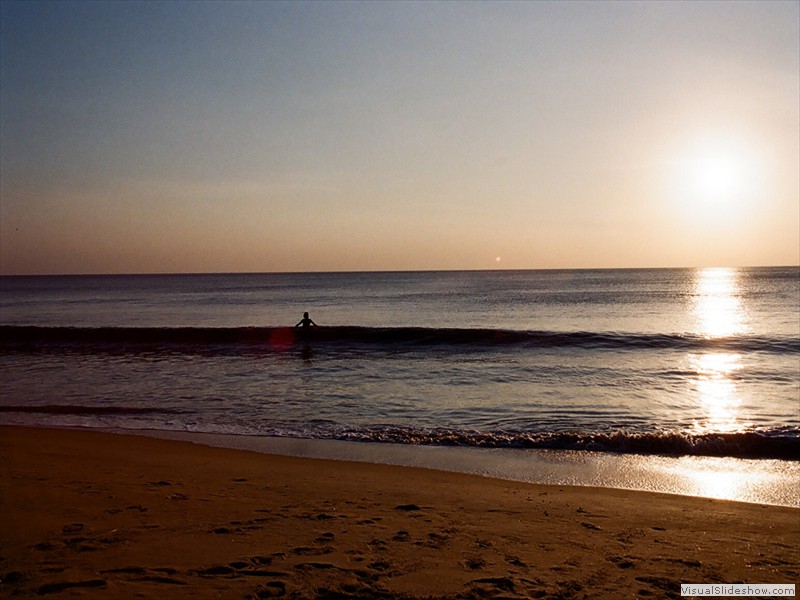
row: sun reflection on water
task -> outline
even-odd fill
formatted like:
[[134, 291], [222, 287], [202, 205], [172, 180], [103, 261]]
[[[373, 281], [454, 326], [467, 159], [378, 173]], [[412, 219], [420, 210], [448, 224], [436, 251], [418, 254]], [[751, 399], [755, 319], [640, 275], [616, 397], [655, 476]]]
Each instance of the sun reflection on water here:
[[664, 463], [664, 473], [677, 485], [681, 486], [684, 492], [696, 496], [721, 499], [753, 501], [753, 495], [757, 494], [759, 489], [777, 478], [773, 474], [763, 472], [762, 464], [727, 458], [697, 457], [684, 457]]
[[[693, 384], [696, 391], [702, 416], [695, 420], [693, 427], [696, 433], [728, 433], [745, 430], [739, 414], [740, 399], [735, 382], [735, 372], [742, 368], [742, 357], [738, 354], [727, 352], [712, 352], [703, 354], [689, 354], [689, 366], [695, 374]], [[745, 315], [740, 301], [737, 273], [731, 269], [705, 269], [697, 273], [694, 313], [697, 319], [697, 333], [709, 338], [727, 337], [746, 332]]]
[[732, 269], [717, 268], [698, 271], [696, 283], [694, 313], [697, 319], [697, 333], [710, 338], [727, 337], [745, 332], [745, 314], [739, 296], [738, 273]]
[[713, 353], [700, 355], [690, 355], [689, 360], [696, 375], [694, 383], [699, 397], [699, 403], [704, 417], [694, 422], [695, 433], [707, 433], [716, 432], [729, 433], [743, 430], [744, 426], [738, 415], [740, 400], [733, 377], [735, 371], [741, 368], [741, 359], [738, 354], [726, 353]]

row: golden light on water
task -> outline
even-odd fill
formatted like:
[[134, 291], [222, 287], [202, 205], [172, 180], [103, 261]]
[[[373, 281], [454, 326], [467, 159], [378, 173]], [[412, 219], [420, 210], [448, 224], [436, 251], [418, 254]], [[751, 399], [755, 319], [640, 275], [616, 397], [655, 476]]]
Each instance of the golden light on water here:
[[[741, 422], [739, 414], [740, 399], [735, 381], [736, 372], [742, 368], [741, 355], [729, 352], [712, 352], [703, 354], [690, 354], [689, 359], [690, 367], [695, 374], [694, 385], [701, 414], [693, 425], [697, 433], [726, 432], [742, 431], [746, 425]], [[728, 337], [746, 332], [745, 313], [739, 297], [738, 273], [732, 269], [705, 269], [697, 272], [695, 295], [694, 315], [696, 319], [696, 333], [711, 339]]]
[[742, 430], [743, 426], [738, 415], [738, 409], [741, 401], [733, 377], [736, 371], [741, 368], [741, 358], [738, 354], [724, 353], [712, 353], [708, 354], [690, 356], [690, 363], [696, 374], [695, 384], [698, 395], [699, 405], [703, 414], [702, 420], [695, 421], [694, 426], [696, 433], [725, 432], [733, 432]]
[[735, 500], [750, 499], [760, 486], [767, 484], [776, 477], [755, 468], [749, 469], [748, 463], [739, 459], [702, 457], [685, 457], [674, 461], [670, 461], [664, 464], [664, 474], [683, 485], [685, 493], [703, 497]]
[[741, 475], [735, 471], [730, 471], [707, 468], [698, 472], [690, 472], [686, 473], [690, 479], [698, 489], [698, 495], [708, 497], [724, 499], [737, 497], [737, 489], [741, 486]]
[[745, 314], [739, 298], [738, 276], [735, 270], [722, 268], [720, 269], [705, 269], [698, 272], [696, 282], [694, 314], [697, 320], [697, 333], [712, 338], [725, 337], [745, 332]]

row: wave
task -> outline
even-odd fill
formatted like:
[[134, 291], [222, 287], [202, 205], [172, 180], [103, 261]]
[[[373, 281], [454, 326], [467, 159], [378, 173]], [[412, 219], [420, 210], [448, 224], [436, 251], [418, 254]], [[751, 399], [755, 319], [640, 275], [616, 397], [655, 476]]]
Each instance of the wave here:
[[[429, 446], [586, 451], [627, 454], [678, 456], [706, 456], [800, 461], [800, 427], [786, 426], [767, 430], [721, 433], [694, 433], [683, 431], [666, 431], [634, 432], [622, 430], [602, 432], [552, 431], [537, 432], [523, 431], [481, 431], [445, 428], [423, 428], [403, 426], [379, 426], [351, 428], [323, 422], [311, 422], [299, 427], [287, 426], [247, 428], [225, 428], [226, 433], [258, 436], [339, 440], [344, 441]], [[124, 418], [132, 416], [154, 419], [153, 429], [163, 425], [162, 416], [192, 413], [187, 410], [153, 407], [63, 405], [0, 405], [0, 413], [42, 414], [46, 415], [110, 417], [115, 426], [125, 426]], [[209, 432], [220, 432], [214, 426]]]
[[97, 416], [108, 415], [114, 416], [139, 415], [185, 414], [189, 412], [184, 410], [167, 408], [145, 407], [107, 406], [58, 405], [6, 405], [0, 407], [0, 413], [54, 414], [59, 415], [93, 415]]
[[569, 331], [519, 331], [496, 329], [478, 329], [399, 327], [384, 328], [349, 326], [318, 327], [305, 330], [281, 327], [193, 328], [147, 328], [108, 327], [98, 328], [15, 326], [0, 326], [0, 349], [5, 352], [47, 350], [56, 350], [66, 347], [74, 350], [134, 352], [139, 351], [204, 352], [220, 353], [244, 349], [265, 350], [284, 350], [313, 344], [331, 348], [340, 347], [365, 346], [378, 349], [451, 347], [460, 349], [513, 348], [566, 348], [616, 350], [656, 349], [696, 351], [800, 353], [800, 337], [737, 336], [713, 338], [695, 334], [676, 334]]
[[623, 431], [595, 433], [573, 432], [508, 432], [504, 431], [486, 432], [433, 429], [429, 430], [399, 427], [382, 427], [374, 429], [351, 430], [337, 433], [333, 438], [348, 441], [394, 443], [427, 446], [469, 446], [483, 448], [506, 448], [552, 450], [578, 450], [624, 454], [637, 454], [679, 456], [713, 456], [741, 458], [800, 460], [800, 430], [790, 431], [786, 428], [772, 432], [759, 432], [713, 433], [695, 434], [673, 431], [665, 431], [642, 433]]
[[492, 448], [575, 450], [635, 454], [684, 456], [689, 455], [769, 459], [800, 460], [800, 430], [791, 431], [787, 428], [772, 432], [748, 432], [695, 434], [671, 431], [639, 433], [622, 431], [595, 433], [563, 432], [477, 432], [441, 429], [426, 430], [400, 427], [385, 427], [341, 432], [332, 437], [340, 440], [444, 446], [466, 446]]

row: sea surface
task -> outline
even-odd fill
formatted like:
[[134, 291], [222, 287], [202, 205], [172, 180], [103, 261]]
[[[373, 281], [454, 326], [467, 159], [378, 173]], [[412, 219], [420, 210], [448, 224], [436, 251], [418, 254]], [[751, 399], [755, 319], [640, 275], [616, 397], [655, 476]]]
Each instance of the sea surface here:
[[[0, 423], [245, 436], [251, 438], [308, 439], [370, 442], [375, 450], [386, 445], [497, 449], [517, 460], [530, 450], [581, 451], [603, 456], [712, 457], [723, 460], [772, 461], [795, 477], [800, 459], [800, 267], [773, 268], [438, 272], [0, 277]], [[319, 327], [293, 328], [306, 310]]]

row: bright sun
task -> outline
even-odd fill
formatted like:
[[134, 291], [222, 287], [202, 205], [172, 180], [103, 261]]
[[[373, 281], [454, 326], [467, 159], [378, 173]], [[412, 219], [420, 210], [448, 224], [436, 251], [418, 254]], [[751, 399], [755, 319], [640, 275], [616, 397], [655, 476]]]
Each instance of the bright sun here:
[[721, 137], [702, 139], [689, 146], [681, 163], [680, 178], [684, 192], [693, 202], [716, 205], [733, 205], [752, 200], [757, 193], [760, 167], [758, 158], [755, 152], [740, 140]]
[[742, 173], [734, 157], [724, 156], [708, 156], [698, 159], [695, 166], [696, 170], [695, 177], [698, 191], [704, 196], [712, 200], [720, 200], [735, 193], [743, 187]]
[[730, 149], [721, 149], [713, 150], [709, 149], [693, 158], [692, 163], [693, 173], [689, 176], [693, 179], [692, 183], [700, 200], [715, 203], [724, 203], [736, 200], [749, 190], [751, 166], [743, 153]]

